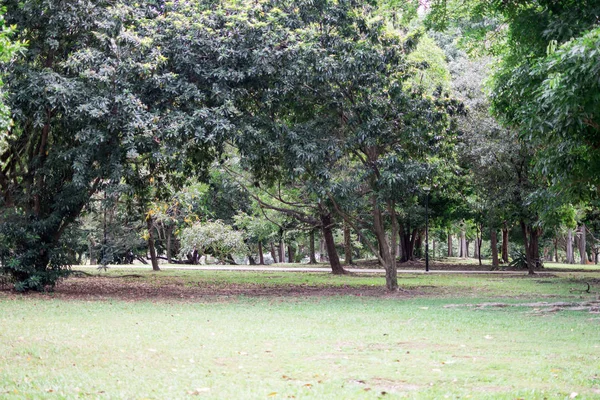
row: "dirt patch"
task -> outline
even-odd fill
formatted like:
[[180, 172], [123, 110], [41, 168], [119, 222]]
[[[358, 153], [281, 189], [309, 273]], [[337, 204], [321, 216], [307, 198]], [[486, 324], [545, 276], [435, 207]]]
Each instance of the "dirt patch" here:
[[532, 308], [535, 313], [543, 313], [563, 311], [585, 311], [596, 314], [600, 313], [600, 301], [589, 301], [587, 302], [556, 302], [550, 303], [546, 302], [524, 303], [491, 303], [469, 304], [453, 304], [445, 305], [444, 308], [461, 308], [463, 307], [479, 309], [494, 308], [521, 307]]
[[102, 300], [117, 299], [129, 301], [159, 300], [205, 301], [242, 297], [316, 297], [345, 296], [395, 298], [410, 298], [424, 294], [417, 288], [407, 289], [396, 292], [388, 292], [384, 286], [366, 286], [362, 287], [336, 286], [284, 285], [275, 286], [254, 284], [220, 284], [216, 285], [200, 282], [194, 284], [178, 279], [163, 281], [159, 283], [136, 278], [119, 279], [104, 277], [79, 277], [67, 279], [61, 282], [52, 293], [36, 293], [18, 294], [11, 290], [0, 290], [0, 297], [15, 297], [20, 296], [53, 298], [69, 300]]

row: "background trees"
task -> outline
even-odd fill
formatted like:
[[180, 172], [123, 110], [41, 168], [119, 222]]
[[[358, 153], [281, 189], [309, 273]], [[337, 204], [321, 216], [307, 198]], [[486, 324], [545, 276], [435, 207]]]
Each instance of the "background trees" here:
[[[552, 241], [556, 252], [561, 233], [569, 261], [573, 259], [570, 235], [577, 238], [582, 260], [589, 260], [587, 238], [593, 236], [597, 194], [598, 58], [598, 2], [530, 0], [516, 3], [477, 1], [422, 4], [385, 2], [315, 1], [266, 2], [147, 2], [142, 5], [125, 1], [6, 2], [6, 21], [0, 34], [0, 53], [11, 123], [4, 113], [0, 146], [0, 188], [2, 195], [0, 254], [3, 270], [11, 273], [21, 290], [49, 287], [87, 252], [87, 258], [114, 263], [116, 253], [144, 257], [149, 250], [155, 270], [160, 257], [185, 263], [211, 224], [236, 239], [234, 249], [263, 264], [266, 251], [277, 261], [305, 258], [315, 262], [315, 234], [335, 273], [345, 273], [338, 255], [343, 250], [347, 264], [358, 247], [386, 268], [386, 287], [397, 290], [396, 263], [423, 256], [425, 186], [431, 186], [431, 219], [448, 255], [481, 256], [482, 241], [489, 238], [492, 258], [508, 262], [508, 236], [521, 239], [530, 272]], [[580, 235], [574, 233], [573, 204], [587, 211], [578, 219]], [[491, 78], [491, 97], [482, 91], [492, 64], [499, 66]], [[27, 41], [27, 51], [17, 59], [9, 57]], [[196, 196], [188, 196], [199, 181], [207, 182]], [[470, 58], [465, 50], [485, 56]], [[445, 27], [443, 34], [428, 27]]]

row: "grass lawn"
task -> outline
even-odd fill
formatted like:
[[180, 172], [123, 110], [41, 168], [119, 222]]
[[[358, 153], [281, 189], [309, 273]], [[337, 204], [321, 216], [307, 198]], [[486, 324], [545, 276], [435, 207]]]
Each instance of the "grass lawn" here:
[[[545, 313], [543, 307], [525, 305], [529, 302], [580, 302], [597, 300], [600, 282], [596, 274], [584, 272], [542, 276], [400, 275], [400, 283], [406, 292], [389, 295], [382, 288], [384, 278], [364, 275], [335, 277], [327, 274], [212, 271], [150, 271], [115, 269], [104, 275], [139, 274], [129, 278], [78, 278], [65, 281], [54, 294], [16, 295], [6, 291], [0, 292], [0, 399], [93, 398], [154, 399], [201, 398], [226, 399], [290, 399], [465, 398], [535, 399], [600, 398], [600, 314], [563, 310]], [[451, 305], [473, 305], [485, 302], [500, 302], [519, 305], [507, 307], [447, 307]], [[583, 292], [586, 282], [591, 282], [591, 293]], [[89, 288], [89, 294], [77, 292], [77, 288]], [[138, 290], [140, 295], [130, 296], [128, 292]]]

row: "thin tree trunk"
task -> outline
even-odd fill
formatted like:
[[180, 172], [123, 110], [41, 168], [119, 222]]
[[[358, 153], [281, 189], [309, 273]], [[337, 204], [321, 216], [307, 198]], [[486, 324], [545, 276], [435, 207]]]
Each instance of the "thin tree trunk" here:
[[509, 235], [508, 226], [506, 221], [504, 221], [502, 231], [502, 263], [508, 264], [509, 260], [508, 247]]
[[449, 230], [448, 233], [448, 247], [447, 256], [449, 257], [453, 257], [453, 242], [452, 235]]
[[344, 242], [345, 260], [345, 264], [349, 266], [353, 265], [352, 254], [351, 233], [350, 227], [348, 223], [344, 222]]
[[581, 259], [580, 263], [584, 265], [587, 264], [586, 240], [586, 227], [583, 223], [579, 229], [580, 230], [579, 239], [579, 250], [581, 258]]
[[[534, 230], [528, 227], [522, 219], [520, 222], [523, 237], [526, 257], [529, 276], [535, 274], [535, 262], [534, 258], [533, 249], [534, 245], [536, 245], [534, 241], [537, 240], [534, 235], [535, 235]], [[528, 235], [531, 235], [531, 241], [529, 240]]]
[[476, 252], [476, 257], [478, 258], [479, 266], [482, 266], [481, 250], [482, 242], [482, 231], [483, 227], [481, 226], [477, 226], [477, 234], [476, 239], [475, 248], [474, 252]]
[[492, 256], [492, 269], [494, 270], [499, 268], [498, 246], [497, 239], [497, 232], [495, 228], [491, 228], [490, 231], [491, 246]]
[[260, 265], [264, 265], [264, 257], [263, 246], [261, 241], [259, 241], [258, 244], [259, 262]]
[[459, 257], [461, 258], [465, 258], [468, 256], [467, 253], [466, 232], [463, 230], [461, 230], [460, 235], [460, 250]]
[[171, 257], [172, 251], [172, 232], [173, 228], [169, 227], [168, 229], [167, 227], [166, 238], [166, 251], [167, 261], [168, 263], [172, 263], [172, 255]]
[[148, 237], [148, 246], [152, 265], [153, 271], [158, 271], [160, 270], [159, 266], [155, 247], [154, 242], [153, 222], [152, 218], [149, 217], [146, 219], [149, 236]]
[[558, 239], [556, 236], [554, 239], [554, 256], [555, 262], [559, 263], [558, 252]]
[[342, 266], [339, 259], [335, 245], [332, 228], [333, 228], [333, 221], [330, 213], [328, 214], [323, 214], [320, 216], [322, 224], [322, 229], [324, 241], [330, 264], [333, 274], [345, 274], [346, 272]]
[[326, 243], [324, 238], [322, 237], [320, 240], [320, 262], [329, 261], [329, 260], [326, 253]]
[[309, 243], [309, 264], [317, 264], [317, 262], [315, 256], [315, 233], [313, 228], [310, 232]]

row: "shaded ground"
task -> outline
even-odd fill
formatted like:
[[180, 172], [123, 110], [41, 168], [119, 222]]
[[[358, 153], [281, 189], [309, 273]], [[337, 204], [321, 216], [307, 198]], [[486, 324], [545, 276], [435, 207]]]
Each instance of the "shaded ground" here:
[[[357, 296], [407, 298], [422, 295], [422, 291], [418, 289], [406, 289], [393, 293], [386, 290], [384, 286], [365, 286], [353, 287], [349, 286], [277, 285], [273, 286], [260, 284], [212, 284], [204, 282], [197, 282], [190, 284], [189, 280], [178, 280], [177, 278], [161, 277], [160, 281], [151, 282], [144, 278], [114, 278], [93, 276], [95, 277], [71, 277], [60, 282], [54, 292], [48, 294], [28, 293], [27, 296], [39, 296], [70, 300], [102, 300], [113, 299], [137, 301], [146, 300], [170, 300], [189, 301], [215, 299], [224, 299], [241, 296], [256, 297], [321, 297], [345, 295]], [[13, 290], [0, 290], [0, 296], [20, 296]]]

